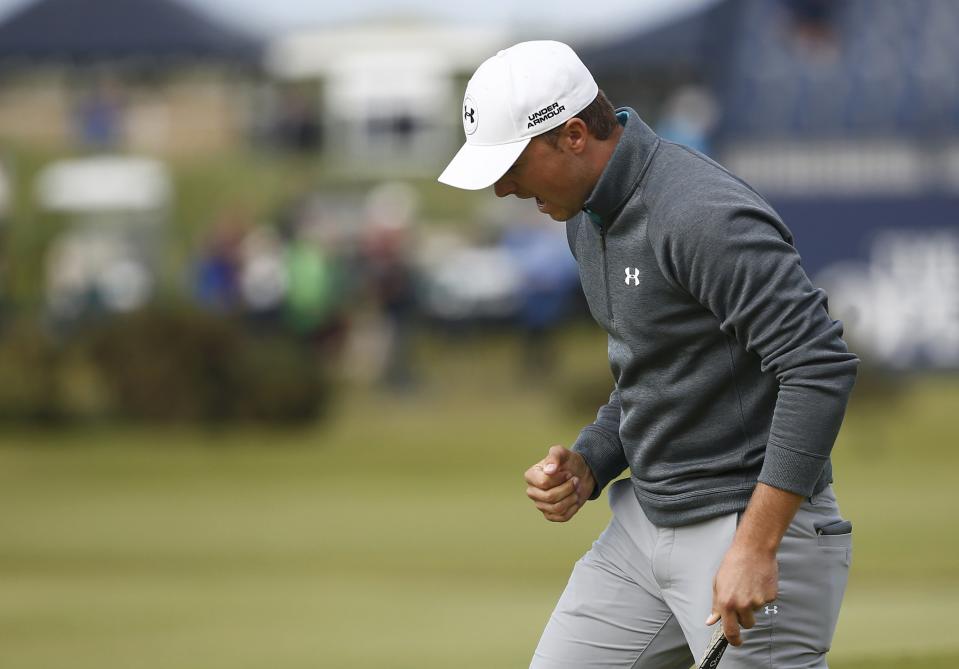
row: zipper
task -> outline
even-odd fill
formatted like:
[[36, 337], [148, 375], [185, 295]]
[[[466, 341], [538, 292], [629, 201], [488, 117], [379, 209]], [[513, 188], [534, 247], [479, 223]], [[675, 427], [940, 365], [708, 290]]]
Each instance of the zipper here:
[[611, 325], [614, 320], [609, 279], [609, 275], [607, 251], [606, 232], [604, 225], [600, 224], [599, 228], [601, 240], [603, 257], [604, 282], [607, 305], [607, 315]]

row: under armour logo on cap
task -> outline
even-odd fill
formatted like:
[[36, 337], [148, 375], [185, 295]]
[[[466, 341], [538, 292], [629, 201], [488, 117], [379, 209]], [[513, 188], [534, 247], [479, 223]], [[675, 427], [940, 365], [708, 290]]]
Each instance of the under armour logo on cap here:
[[464, 131], [467, 135], [471, 135], [476, 131], [478, 123], [476, 119], [476, 106], [471, 97], [467, 96], [464, 101], [463, 116]]

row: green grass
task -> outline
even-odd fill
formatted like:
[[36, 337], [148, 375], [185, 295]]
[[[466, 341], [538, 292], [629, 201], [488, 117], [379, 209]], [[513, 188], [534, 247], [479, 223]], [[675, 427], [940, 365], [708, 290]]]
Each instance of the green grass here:
[[[4, 669], [203, 668], [523, 667], [572, 565], [606, 523], [606, 501], [590, 505], [569, 525], [542, 522], [523, 495], [522, 471], [552, 443], [572, 438], [583, 419], [555, 402], [556, 388], [571, 381], [567, 370], [602, 364], [602, 341], [595, 351], [565, 354], [563, 370], [550, 388], [517, 390], [509, 362], [517, 352], [508, 342], [478, 351], [440, 345], [431, 347], [440, 364], [427, 374], [422, 394], [406, 399], [355, 390], [342, 400], [329, 424], [300, 431], [89, 428], [67, 432], [11, 430], [0, 436], [0, 664]], [[959, 591], [955, 438], [959, 380], [931, 378], [917, 381], [896, 400], [869, 399], [854, 403], [836, 451], [837, 491], [845, 513], [856, 523], [854, 570], [830, 661], [834, 669], [959, 667], [959, 637], [952, 632]]]

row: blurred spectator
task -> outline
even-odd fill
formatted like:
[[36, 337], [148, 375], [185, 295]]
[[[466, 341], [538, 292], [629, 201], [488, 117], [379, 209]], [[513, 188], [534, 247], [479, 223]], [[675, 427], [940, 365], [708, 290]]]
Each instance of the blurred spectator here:
[[250, 230], [242, 241], [240, 248], [241, 265], [239, 287], [244, 305], [255, 322], [270, 324], [275, 323], [281, 314], [288, 286], [283, 247], [280, 239], [272, 228], [265, 226], [257, 226]]
[[216, 223], [201, 252], [196, 271], [195, 296], [202, 305], [212, 310], [229, 311], [237, 310], [241, 305], [240, 277], [241, 273], [241, 245], [247, 226], [244, 215], [238, 211], [232, 210], [224, 213]]
[[665, 102], [663, 115], [656, 129], [659, 135], [670, 140], [690, 147], [705, 154], [710, 154], [709, 139], [717, 121], [718, 109], [715, 101], [709, 91], [702, 87], [689, 85], [679, 89]]
[[279, 114], [276, 124], [276, 140], [281, 147], [290, 151], [306, 153], [319, 152], [322, 148], [322, 130], [315, 106], [310, 103], [305, 92], [293, 89], [282, 92]]
[[344, 297], [342, 289], [345, 283], [340, 261], [324, 242], [323, 231], [319, 221], [308, 219], [299, 223], [294, 229], [295, 235], [289, 242], [285, 254], [287, 289], [285, 308], [287, 321], [295, 333], [324, 347], [338, 347], [346, 322], [340, 309]]
[[76, 108], [76, 129], [81, 144], [92, 149], [109, 149], [118, 145], [122, 138], [123, 105], [119, 91], [114, 81], [104, 78], [98, 80], [86, 94], [82, 95]]
[[406, 184], [387, 184], [378, 187], [369, 194], [366, 205], [368, 225], [361, 247], [361, 263], [370, 293], [385, 321], [384, 343], [385, 347], [383, 381], [393, 389], [408, 389], [414, 382], [411, 360], [411, 341], [415, 325], [417, 307], [414, 272], [410, 258], [410, 244], [411, 228], [417, 205], [415, 193]]
[[515, 316], [519, 307], [519, 293], [522, 279], [519, 269], [504, 248], [469, 244], [464, 240], [452, 235], [427, 240], [419, 256], [424, 276], [424, 308], [428, 314], [453, 331], [474, 326], [484, 322], [502, 322]]
[[407, 149], [410, 145], [419, 128], [420, 123], [412, 114], [405, 112], [397, 112], [391, 115], [372, 116], [368, 121], [368, 132], [371, 138], [377, 142], [381, 141], [391, 143], [401, 150]]
[[554, 363], [553, 334], [569, 312], [573, 296], [579, 289], [578, 270], [569, 250], [564, 228], [541, 221], [527, 221], [509, 226], [502, 242], [520, 272], [518, 323], [523, 334], [524, 345], [523, 362], [526, 369], [537, 374], [549, 374]]
[[9, 213], [12, 208], [12, 201], [13, 195], [11, 182], [7, 167], [4, 161], [0, 157], [0, 227], [6, 223]]
[[837, 37], [834, 26], [834, 21], [837, 3], [833, 0], [786, 0], [786, 5], [791, 13], [792, 23], [791, 27], [795, 36], [812, 50], [823, 49], [830, 49], [835, 46], [835, 41]]
[[154, 279], [148, 267], [126, 240], [103, 230], [75, 228], [61, 234], [52, 242], [47, 255], [46, 288], [48, 305], [55, 320], [62, 323], [104, 312], [120, 312], [131, 311], [146, 304], [153, 290]]

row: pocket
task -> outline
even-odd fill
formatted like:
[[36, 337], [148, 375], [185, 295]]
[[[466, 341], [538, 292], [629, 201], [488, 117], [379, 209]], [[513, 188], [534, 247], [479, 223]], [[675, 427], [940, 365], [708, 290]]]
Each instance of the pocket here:
[[844, 534], [819, 534], [819, 547], [828, 555], [824, 567], [830, 587], [828, 593], [830, 608], [830, 623], [828, 627], [828, 642], [826, 648], [828, 649], [835, 631], [847, 583], [851, 565], [852, 535], [851, 531]]
[[[852, 538], [852, 523], [846, 519], [839, 518], [838, 520], [822, 523], [815, 523], [814, 527], [816, 531], [819, 545], [825, 548], [844, 550], [848, 552], [851, 548]], [[848, 554], [846, 558], [848, 564]]]
[[852, 542], [852, 523], [841, 516], [832, 489], [828, 487], [819, 495], [814, 497], [811, 503], [814, 513], [813, 528], [815, 532], [818, 545], [824, 550], [841, 553], [841, 560], [844, 567], [848, 568], [850, 563]]
[[826, 653], [831, 644], [847, 584], [851, 561], [852, 541], [852, 524], [841, 517], [834, 497], [830, 493], [802, 506], [784, 538], [779, 551], [780, 577], [776, 614], [771, 616], [774, 627], [772, 655], [774, 659], [773, 666], [792, 666], [806, 661], [794, 655], [802, 647], [818, 653]]
[[852, 540], [852, 533], [841, 535], [819, 535], [818, 542], [821, 547], [848, 550], [851, 548]]

